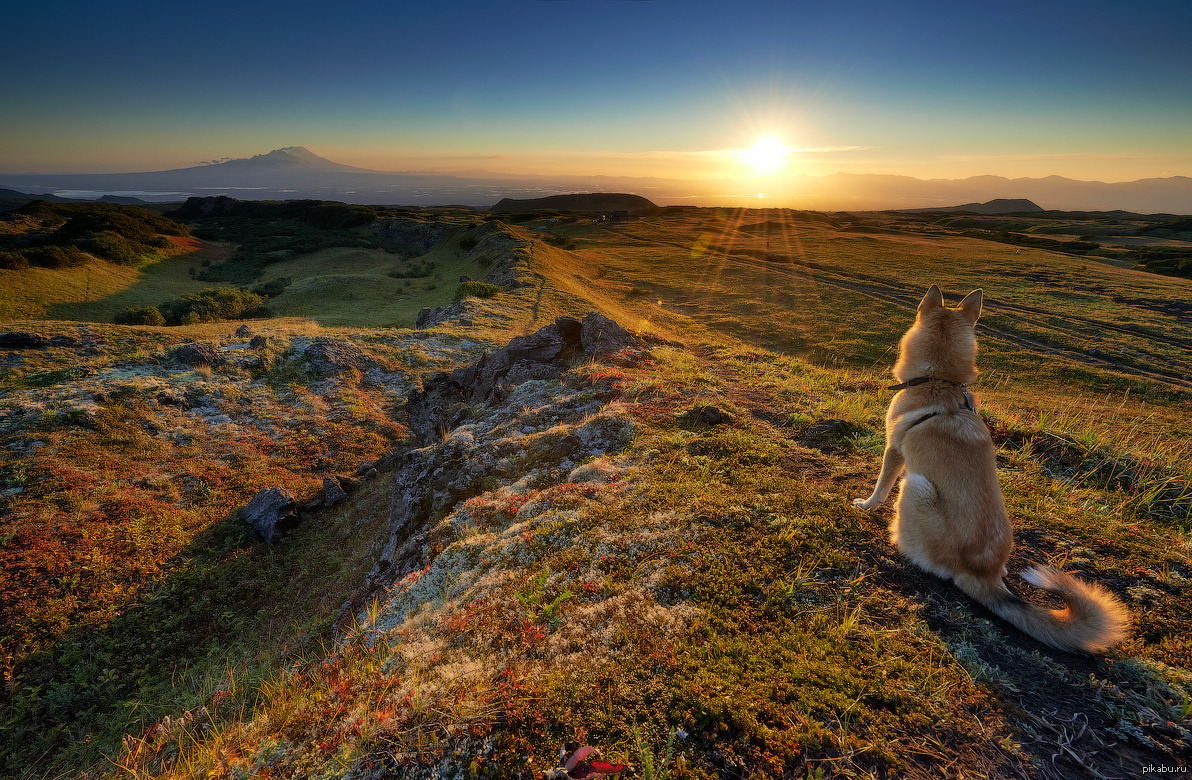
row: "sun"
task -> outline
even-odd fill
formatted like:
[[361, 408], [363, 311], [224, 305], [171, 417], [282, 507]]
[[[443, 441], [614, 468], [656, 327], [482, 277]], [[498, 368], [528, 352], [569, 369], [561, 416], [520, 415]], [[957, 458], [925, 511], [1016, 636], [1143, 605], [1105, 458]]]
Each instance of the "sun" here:
[[755, 175], [772, 175], [782, 168], [786, 160], [788, 150], [785, 144], [776, 136], [770, 135], [759, 138], [753, 146], [740, 152], [741, 161], [751, 169]]

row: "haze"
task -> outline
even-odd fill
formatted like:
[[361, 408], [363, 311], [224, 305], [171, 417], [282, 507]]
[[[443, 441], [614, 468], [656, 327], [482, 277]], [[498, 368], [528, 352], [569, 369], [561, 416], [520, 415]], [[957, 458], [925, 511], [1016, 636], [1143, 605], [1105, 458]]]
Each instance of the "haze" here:
[[531, 2], [370, 3], [24, 3], [7, 8], [0, 34], [0, 63], [6, 76], [0, 90], [0, 172], [75, 173], [164, 170], [299, 144], [337, 162], [376, 170], [727, 179], [761, 191], [781, 176], [868, 172], [944, 179], [986, 174], [1113, 181], [1192, 174], [1192, 48], [1187, 45], [1192, 5], [1185, 2], [926, 3], [680, 2]]

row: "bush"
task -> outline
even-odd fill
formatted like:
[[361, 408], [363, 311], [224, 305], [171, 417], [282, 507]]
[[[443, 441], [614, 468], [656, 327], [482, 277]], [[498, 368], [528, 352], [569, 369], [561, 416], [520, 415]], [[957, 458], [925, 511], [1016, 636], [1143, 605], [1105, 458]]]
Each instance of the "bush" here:
[[29, 263], [24, 254], [18, 251], [0, 251], [0, 270], [22, 270], [29, 267]]
[[85, 264], [86, 256], [77, 246], [58, 246], [50, 245], [33, 249], [25, 250], [24, 254], [28, 262], [33, 265], [52, 269], [79, 267]]
[[265, 298], [275, 297], [283, 292], [292, 282], [291, 277], [280, 277], [265, 283], [258, 285], [252, 289], [252, 292]]
[[115, 264], [129, 266], [135, 266], [147, 259], [149, 254], [145, 245], [132, 242], [117, 234], [100, 234], [80, 241], [80, 245], [87, 251], [96, 256]]
[[117, 314], [114, 319], [115, 324], [140, 325], [164, 325], [166, 321], [160, 310], [154, 306], [147, 306], [143, 307], [130, 307]]
[[228, 287], [222, 287], [204, 290], [162, 303], [159, 309], [168, 324], [191, 324], [249, 317], [252, 312], [261, 310], [264, 300], [261, 295]]
[[501, 292], [502, 288], [498, 285], [476, 281], [468, 281], [460, 284], [454, 296], [455, 301], [469, 296], [486, 299], [496, 298]]

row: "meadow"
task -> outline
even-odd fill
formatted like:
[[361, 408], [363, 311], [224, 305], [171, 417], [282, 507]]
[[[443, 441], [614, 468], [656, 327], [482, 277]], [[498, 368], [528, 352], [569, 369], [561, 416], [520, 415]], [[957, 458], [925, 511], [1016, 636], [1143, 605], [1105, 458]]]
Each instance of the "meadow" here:
[[[246, 354], [234, 322], [162, 327], [110, 325], [114, 313], [211, 286], [190, 273], [231, 259], [234, 245], [198, 239], [190, 251], [121, 275], [95, 264], [106, 285], [79, 293], [30, 280], [50, 269], [0, 271], [15, 302], [4, 328], [75, 338], [81, 343], [3, 355], [4, 512], [0, 519], [6, 642], [0, 768], [14, 777], [238, 777], [543, 776], [566, 743], [591, 745], [645, 777], [1138, 777], [1145, 765], [1186, 766], [1192, 747], [1192, 650], [1187, 629], [1192, 592], [1192, 445], [1185, 430], [1192, 404], [1187, 313], [1192, 281], [1142, 272], [1112, 253], [1087, 256], [966, 235], [973, 227], [889, 215], [686, 208], [661, 210], [618, 224], [554, 213], [509, 224], [470, 218], [424, 254], [358, 246], [328, 247], [270, 261], [251, 282], [290, 281], [268, 304], [275, 317], [243, 322], [269, 340], [257, 360], [196, 367], [179, 363], [176, 349], [188, 340], [216, 343], [226, 356]], [[850, 506], [871, 489], [881, 454], [889, 369], [922, 292], [934, 282], [954, 301], [978, 286], [986, 291], [975, 396], [998, 445], [1002, 484], [1018, 537], [1010, 577], [1030, 563], [1051, 563], [1106, 585], [1129, 605], [1135, 622], [1128, 642], [1100, 656], [1057, 653], [1015, 632], [943, 582], [909, 568], [884, 537], [889, 508], [871, 516]], [[528, 380], [502, 401], [462, 409], [462, 422], [424, 450], [428, 456], [466, 445], [474, 462], [494, 462], [468, 497], [441, 506], [403, 541], [409, 566], [378, 583], [368, 576], [389, 536], [390, 491], [385, 473], [361, 480], [344, 505], [317, 509], [283, 541], [269, 546], [251, 539], [237, 514], [256, 490], [278, 483], [309, 497], [327, 474], [363, 474], [357, 467], [415, 447], [401, 405], [431, 373], [467, 363], [557, 318], [600, 311], [643, 337], [639, 349], [571, 366], [559, 380]], [[461, 277], [496, 274], [503, 289], [492, 299], [467, 298], [429, 330], [411, 327], [421, 307], [450, 305]], [[319, 338], [351, 342], [368, 356], [367, 369], [318, 375], [305, 350]], [[721, 413], [713, 425], [691, 412], [711, 405]]]

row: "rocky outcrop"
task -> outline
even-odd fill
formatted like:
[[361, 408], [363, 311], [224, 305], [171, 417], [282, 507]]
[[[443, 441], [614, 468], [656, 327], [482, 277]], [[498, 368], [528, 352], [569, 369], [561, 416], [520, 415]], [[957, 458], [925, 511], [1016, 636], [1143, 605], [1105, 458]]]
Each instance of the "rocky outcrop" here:
[[451, 529], [437, 527], [430, 520], [499, 483], [533, 480], [536, 485], [561, 484], [583, 464], [624, 448], [632, 438], [633, 424], [625, 418], [603, 412], [607, 398], [588, 386], [579, 389], [558, 383], [574, 361], [602, 358], [614, 353], [645, 348], [643, 342], [610, 319], [594, 312], [581, 319], [566, 316], [532, 334], [511, 340], [507, 346], [473, 364], [428, 378], [421, 390], [409, 396], [405, 409], [409, 427], [419, 447], [391, 453], [376, 464], [362, 464], [361, 470], [386, 469], [391, 473], [392, 496], [388, 521], [390, 537], [378, 561], [359, 590], [341, 610], [341, 618], [399, 577], [424, 565], [431, 551], [450, 542]]
[[340, 339], [321, 338], [306, 347], [303, 354], [310, 363], [312, 371], [320, 377], [338, 377], [346, 371], [355, 370], [363, 373], [373, 365], [373, 361], [352, 343]]
[[503, 400], [511, 387], [529, 380], [558, 377], [572, 361], [580, 357], [595, 358], [611, 354], [627, 347], [641, 348], [642, 342], [611, 319], [597, 313], [591, 313], [582, 320], [566, 316], [530, 335], [512, 339], [507, 346], [471, 365], [459, 368], [450, 373], [438, 373], [426, 382], [422, 390], [410, 395], [405, 406], [410, 428], [421, 444], [428, 444], [466, 419], [469, 405]]
[[174, 351], [175, 358], [186, 365], [218, 367], [224, 364], [224, 360], [217, 345], [209, 342], [182, 344]]

